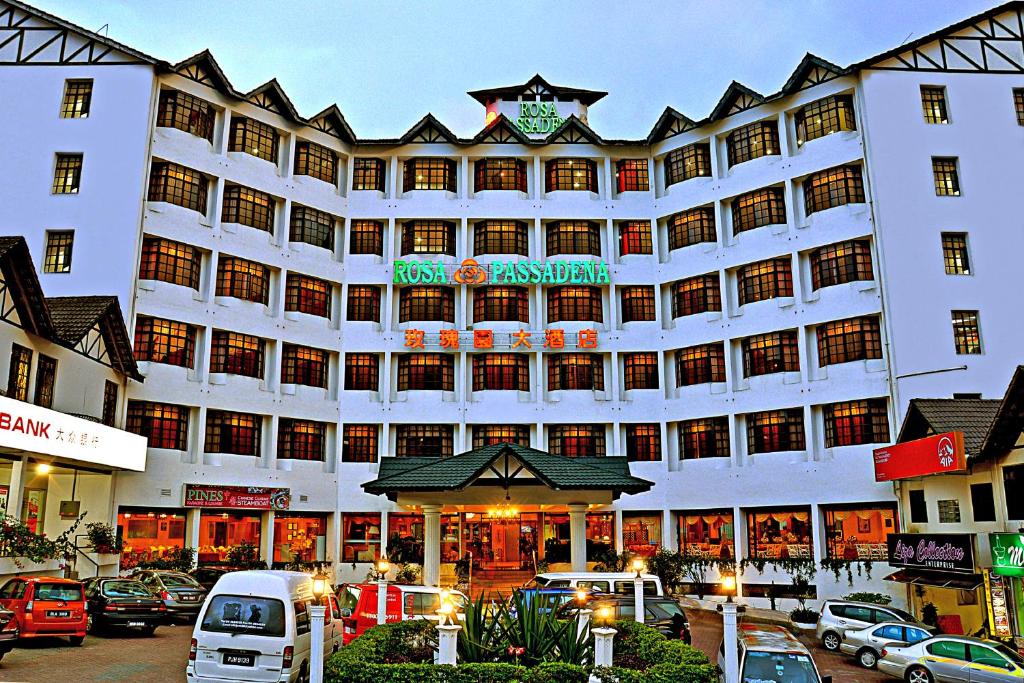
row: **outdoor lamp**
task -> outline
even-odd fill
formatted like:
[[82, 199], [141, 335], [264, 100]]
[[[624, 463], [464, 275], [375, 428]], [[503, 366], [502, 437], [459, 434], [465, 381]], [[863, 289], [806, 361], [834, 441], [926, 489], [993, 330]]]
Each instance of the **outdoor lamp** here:
[[606, 604], [598, 609], [595, 614], [595, 621], [599, 624], [606, 625], [612, 620], [612, 608]]
[[440, 617], [440, 624], [443, 625], [447, 623], [452, 623], [453, 619], [454, 606], [450, 599], [446, 597], [442, 601], [438, 610], [437, 610]]
[[645, 562], [640, 558], [633, 558], [631, 565], [632, 569], [636, 574], [638, 578], [639, 578], [646, 568]]
[[312, 591], [316, 602], [319, 603], [327, 592], [328, 578], [324, 573], [320, 572], [313, 577]]
[[588, 595], [587, 591], [583, 590], [584, 589], [580, 589], [575, 592], [575, 597], [578, 603], [582, 604], [586, 602]]
[[447, 589], [442, 589], [439, 595], [442, 606], [445, 602], [450, 602], [450, 591]]
[[390, 569], [390, 562], [385, 558], [380, 558], [377, 563], [376, 568], [377, 573], [382, 580]]
[[736, 588], [736, 579], [734, 574], [728, 574], [723, 576], [721, 584], [723, 591], [726, 593], [728, 602], [732, 602], [732, 598]]

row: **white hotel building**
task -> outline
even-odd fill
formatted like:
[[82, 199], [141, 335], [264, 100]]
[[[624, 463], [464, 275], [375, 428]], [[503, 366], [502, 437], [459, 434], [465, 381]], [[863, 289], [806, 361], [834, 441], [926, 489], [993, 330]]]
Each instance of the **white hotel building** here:
[[[429, 582], [469, 551], [480, 571], [533, 568], [533, 552], [550, 563], [582, 565], [584, 524], [588, 559], [609, 547], [647, 553], [660, 546], [716, 556], [876, 560], [872, 578], [856, 578], [859, 589], [903, 591], [884, 581], [884, 537], [902, 526], [891, 484], [875, 484], [870, 451], [893, 440], [911, 397], [999, 396], [1020, 359], [1021, 320], [1008, 297], [1024, 245], [1018, 198], [1024, 183], [1024, 3], [1010, 3], [846, 68], [808, 54], [777, 93], [764, 96], [733, 82], [709, 115], [688, 117], [671, 108], [634, 140], [607, 140], [588, 125], [588, 112], [606, 93], [552, 85], [537, 75], [522, 85], [471, 92], [486, 117], [479, 133], [461, 139], [430, 115], [394, 139], [362, 139], [334, 105], [309, 118], [298, 113], [275, 80], [247, 93], [236, 91], [208, 51], [172, 65], [14, 1], [0, 0], [0, 93], [2, 144], [0, 234], [25, 234], [48, 294], [107, 293], [120, 297], [145, 382], [128, 385], [127, 428], [150, 437], [146, 472], [119, 475], [115, 496], [129, 564], [179, 544], [198, 548], [200, 562], [220, 561], [229, 546], [251, 539], [269, 562], [333, 560], [339, 580], [364, 577], [371, 559], [394, 537], [413, 556], [426, 552]], [[562, 456], [605, 456], [607, 466], [581, 464], [580, 479], [615, 466], [654, 485], [630, 496], [539, 487], [491, 472], [506, 490], [428, 484], [389, 489], [415, 465], [504, 440]], [[474, 284], [451, 281], [465, 261], [602, 262], [609, 283]], [[187, 486], [288, 488], [287, 510], [186, 508]], [[395, 283], [397, 261], [444, 263], [445, 285]], [[789, 577], [770, 568], [741, 575], [741, 594], [756, 598]], [[71, 249], [66, 272], [43, 272], [44, 253]], [[841, 595], [850, 588], [819, 570], [817, 597]], [[490, 514], [506, 499], [517, 516]]]

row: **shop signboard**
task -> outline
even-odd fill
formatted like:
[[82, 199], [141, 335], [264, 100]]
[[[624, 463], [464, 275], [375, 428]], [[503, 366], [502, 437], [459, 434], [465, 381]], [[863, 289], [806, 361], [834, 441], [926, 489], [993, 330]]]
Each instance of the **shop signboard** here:
[[972, 534], [889, 534], [888, 539], [888, 561], [890, 565], [914, 569], [948, 571], [968, 573], [975, 573], [975, 567]]
[[892, 481], [937, 474], [966, 471], [966, 458], [962, 432], [948, 432], [924, 438], [880, 448], [873, 451], [876, 482]]
[[990, 572], [985, 572], [985, 585], [989, 608], [988, 612], [989, 628], [992, 635], [1001, 638], [1012, 638], [1007, 601], [1007, 581], [1003, 577]]
[[10, 490], [8, 485], [0, 485], [0, 514], [7, 512], [7, 504]]
[[992, 557], [992, 573], [1001, 576], [1011, 576], [1024, 577], [1024, 534], [1014, 533], [990, 533], [989, 537]]
[[288, 510], [290, 506], [290, 488], [251, 487], [192, 484], [185, 484], [184, 508], [214, 508], [260, 510]]
[[394, 264], [393, 283], [400, 285], [435, 284], [482, 285], [574, 284], [591, 285], [609, 285], [611, 281], [608, 265], [603, 260], [533, 260], [507, 261], [497, 260], [482, 264], [469, 257], [457, 266], [440, 261], [420, 260], [396, 260]]

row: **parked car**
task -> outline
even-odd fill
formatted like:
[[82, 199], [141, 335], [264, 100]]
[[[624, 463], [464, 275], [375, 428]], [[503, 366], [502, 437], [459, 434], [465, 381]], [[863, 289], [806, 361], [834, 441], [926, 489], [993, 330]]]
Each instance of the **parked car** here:
[[137, 580], [118, 578], [94, 578], [84, 582], [85, 588], [88, 629], [90, 633], [96, 634], [109, 627], [128, 629], [138, 629], [145, 635], [151, 636], [159, 625], [163, 623], [167, 613], [167, 609], [162, 599], [149, 590], [146, 585]]
[[881, 653], [882, 657], [878, 662], [878, 669], [887, 675], [902, 679], [909, 683], [955, 683], [972, 682], [993, 683], [1010, 682], [1019, 683], [1024, 677], [1024, 661], [1019, 654], [1001, 643], [963, 636], [938, 636], [915, 644], [886, 646]]
[[[257, 570], [232, 572], [221, 577], [205, 602], [194, 627], [186, 673], [188, 683], [224, 683], [228, 681], [270, 681], [285, 683], [310, 680], [310, 607], [315, 604], [311, 576], [305, 573], [285, 571]], [[324, 621], [324, 658], [335, 652], [342, 635], [340, 606], [334, 596], [329, 594], [322, 598], [327, 608]]]
[[[514, 591], [513, 595], [517, 594], [522, 595], [528, 605], [535, 599], [540, 601], [544, 608], [551, 608], [560, 609], [564, 607], [571, 609], [577, 606], [579, 593], [582, 591], [585, 596], [585, 603], [599, 597], [609, 597], [609, 594], [603, 593], [593, 589], [556, 588], [545, 588], [536, 587], [532, 588], [519, 588]], [[514, 599], [510, 595], [508, 600], [511, 605]]]
[[860, 666], [870, 669], [875, 667], [883, 648], [889, 645], [912, 644], [932, 637], [937, 633], [935, 628], [907, 622], [882, 622], [862, 629], [847, 629], [841, 633], [840, 651], [855, 658]]
[[[429, 586], [413, 585], [389, 584], [386, 597], [386, 622], [391, 622], [420, 619], [433, 620], [439, 619], [437, 612], [441, 605], [441, 596], [443, 589]], [[371, 627], [377, 624], [377, 583], [365, 583], [363, 584], [344, 584], [338, 598], [344, 625], [344, 644], [348, 644]], [[449, 594], [457, 615], [462, 615], [468, 598], [460, 591], [450, 590]]]
[[[656, 629], [670, 639], [683, 639], [688, 645], [691, 641], [691, 632], [685, 612], [674, 598], [668, 597], [647, 596], [644, 600], [644, 624]], [[612, 609], [612, 618], [618, 620], [634, 620], [636, 613], [635, 597], [629, 596], [602, 596], [594, 596], [587, 606], [596, 615], [604, 608]], [[574, 617], [578, 608], [571, 602], [566, 604], [562, 613]]]
[[[632, 595], [635, 590], [634, 579], [636, 574], [629, 572], [551, 572], [538, 574], [526, 584], [523, 588], [583, 588], [588, 589], [592, 588], [603, 593], [612, 593], [626, 595]], [[664, 596], [664, 592], [659, 576], [651, 574], [642, 574], [645, 595]]]
[[81, 645], [86, 636], [87, 618], [83, 586], [81, 582], [55, 577], [19, 577], [8, 580], [0, 589], [0, 606], [15, 612], [20, 638], [51, 636], [67, 636], [73, 646]]
[[[763, 624], [743, 623], [738, 626], [737, 639], [740, 681], [766, 683], [832, 683], [832, 676], [821, 676], [809, 651], [798, 639], [782, 626]], [[719, 680], [724, 683], [725, 654], [723, 641], [719, 651], [718, 665], [721, 672]]]
[[196, 579], [186, 573], [166, 570], [144, 570], [135, 574], [131, 577], [141, 582], [150, 590], [162, 600], [167, 610], [167, 618], [179, 618], [192, 619], [198, 615], [208, 591], [202, 587]]
[[6, 654], [12, 650], [19, 636], [17, 615], [12, 611], [0, 606], [0, 660]]
[[817, 638], [825, 649], [833, 652], [838, 650], [842, 641], [841, 634], [846, 630], [859, 630], [878, 623], [894, 621], [922, 625], [919, 620], [909, 613], [897, 608], [869, 603], [835, 600], [827, 600], [822, 603], [816, 629]]
[[236, 567], [222, 566], [208, 566], [196, 568], [189, 573], [205, 590], [209, 592], [222, 575], [235, 571], [240, 570]]

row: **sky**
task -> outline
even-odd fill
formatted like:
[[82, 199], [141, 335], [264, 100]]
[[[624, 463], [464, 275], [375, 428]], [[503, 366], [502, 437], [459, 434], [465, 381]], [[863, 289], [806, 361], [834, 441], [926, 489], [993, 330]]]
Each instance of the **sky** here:
[[84, 27], [105, 32], [110, 37], [153, 56], [174, 63], [209, 48], [234, 86], [243, 93], [276, 76], [302, 116], [311, 116], [336, 102], [359, 138], [398, 137], [429, 111], [460, 136], [472, 136], [484, 126], [484, 109], [465, 91], [523, 83], [537, 72], [553, 84], [607, 91], [610, 95], [590, 108], [589, 124], [606, 138], [644, 138], [667, 105], [696, 120], [708, 115], [732, 79], [765, 94], [777, 92], [807, 51], [844, 67], [996, 6], [998, 0], [682, 0], [672, 2], [555, 0], [390, 2], [386, 1], [144, 0], [27, 0], [34, 5]]

